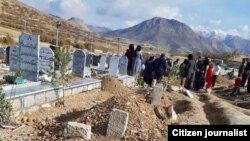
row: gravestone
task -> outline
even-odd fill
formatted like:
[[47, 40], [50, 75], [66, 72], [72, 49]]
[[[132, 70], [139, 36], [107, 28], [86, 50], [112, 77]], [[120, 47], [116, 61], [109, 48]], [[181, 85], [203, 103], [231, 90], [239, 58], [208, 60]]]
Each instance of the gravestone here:
[[93, 60], [92, 64], [93, 66], [97, 66], [98, 64], [99, 61], [100, 63], [100, 56], [93, 55]]
[[119, 64], [118, 67], [120, 76], [121, 75], [127, 75], [127, 71], [128, 59], [126, 56], [122, 56], [119, 60]]
[[53, 72], [54, 70], [54, 53], [52, 49], [50, 48], [45, 47], [40, 49], [39, 64], [40, 62], [39, 66], [39, 70], [42, 71], [49, 72]]
[[129, 118], [129, 113], [126, 112], [118, 109], [112, 109], [112, 113], [111, 111], [110, 116], [108, 124], [107, 132], [107, 136], [112, 137], [120, 138], [124, 136], [127, 126]]
[[83, 78], [84, 76], [84, 71], [86, 60], [86, 56], [84, 52], [80, 50], [76, 50], [73, 54], [73, 74], [76, 76]]
[[87, 54], [86, 59], [86, 67], [90, 67], [93, 61], [93, 56], [91, 54]]
[[105, 70], [106, 60], [106, 56], [104, 56], [102, 55], [100, 59], [100, 64], [99, 69], [101, 70]]
[[10, 47], [9, 64], [9, 68], [11, 72], [16, 72], [20, 70], [19, 67], [20, 67], [20, 63], [19, 48], [17, 46], [14, 46]]
[[9, 58], [10, 52], [10, 48], [9, 45], [6, 49], [6, 62], [5, 62], [8, 66], [9, 64]]
[[160, 105], [161, 104], [161, 100], [163, 93], [163, 84], [157, 84], [157, 85], [153, 87], [152, 95], [151, 98], [152, 96], [151, 104], [156, 105]]
[[38, 80], [39, 66], [39, 50], [40, 36], [38, 35], [30, 35], [26, 33], [22, 33], [20, 37], [19, 37], [20, 55], [20, 69], [22, 74], [25, 79], [32, 81], [36, 81]]
[[6, 49], [4, 47], [0, 47], [0, 61], [1, 59], [4, 63], [6, 59]]
[[113, 56], [108, 56], [106, 60], [107, 67], [109, 68], [110, 64], [110, 58]]
[[110, 58], [109, 75], [110, 74], [112, 76], [116, 77], [118, 73], [118, 67], [119, 61], [119, 57], [114, 56]]

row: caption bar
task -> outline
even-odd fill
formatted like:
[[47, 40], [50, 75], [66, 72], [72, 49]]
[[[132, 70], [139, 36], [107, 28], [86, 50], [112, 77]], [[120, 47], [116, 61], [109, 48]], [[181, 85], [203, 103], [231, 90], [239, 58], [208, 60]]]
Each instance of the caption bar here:
[[168, 141], [175, 141], [179, 139], [185, 139], [200, 140], [198, 141], [204, 140], [208, 141], [216, 138], [223, 139], [231, 139], [233, 136], [233, 138], [242, 139], [250, 139], [250, 125], [169, 125], [168, 128]]

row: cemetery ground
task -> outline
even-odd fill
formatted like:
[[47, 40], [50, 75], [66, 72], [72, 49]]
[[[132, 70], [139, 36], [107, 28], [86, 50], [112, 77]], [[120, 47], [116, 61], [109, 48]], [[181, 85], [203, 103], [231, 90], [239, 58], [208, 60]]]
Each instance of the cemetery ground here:
[[[85, 140], [81, 138], [64, 138], [64, 131], [65, 123], [71, 121], [91, 125], [92, 129], [92, 133], [91, 140], [101, 141], [120, 140], [167, 140], [167, 125], [174, 124], [249, 124], [250, 118], [250, 110], [238, 107], [231, 104], [226, 100], [219, 98], [214, 95], [197, 94], [193, 92], [194, 98], [191, 99], [179, 91], [164, 92], [160, 106], [155, 106], [148, 103], [148, 89], [142, 87], [132, 88], [132, 89], [124, 87], [118, 80], [110, 77], [105, 77], [102, 82], [102, 89], [91, 91], [81, 94], [65, 97], [63, 101], [57, 103], [55, 107], [43, 108], [35, 112], [27, 112], [22, 114], [15, 118], [15, 123], [19, 128], [12, 130], [8, 130], [0, 129], [0, 140], [69, 140]], [[109, 115], [113, 108], [116, 108], [128, 112], [129, 114], [128, 126], [125, 133], [125, 136], [119, 139], [111, 138], [106, 136], [107, 127], [108, 125]], [[166, 117], [160, 117], [156, 115], [156, 108], [163, 110], [172, 105], [177, 114], [177, 119], [173, 120], [168, 114]], [[225, 84], [225, 81], [221, 80], [218, 82], [221, 87], [217, 88], [215, 92], [224, 92], [225, 95], [229, 88], [220, 84]]]

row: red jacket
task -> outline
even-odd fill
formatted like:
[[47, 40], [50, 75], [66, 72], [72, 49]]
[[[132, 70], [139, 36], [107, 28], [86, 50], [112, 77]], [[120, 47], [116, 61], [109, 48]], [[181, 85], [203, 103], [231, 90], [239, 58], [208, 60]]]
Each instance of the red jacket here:
[[241, 78], [239, 77], [238, 76], [235, 80], [235, 87], [240, 87], [241, 85]]

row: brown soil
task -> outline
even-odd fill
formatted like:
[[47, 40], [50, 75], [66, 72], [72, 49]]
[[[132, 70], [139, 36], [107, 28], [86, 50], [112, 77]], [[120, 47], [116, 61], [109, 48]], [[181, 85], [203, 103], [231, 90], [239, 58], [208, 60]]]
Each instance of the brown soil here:
[[108, 77], [104, 77], [102, 80], [102, 90], [106, 92], [109, 92], [115, 94], [121, 94], [129, 92], [129, 89], [123, 86], [117, 79], [107, 76]]

